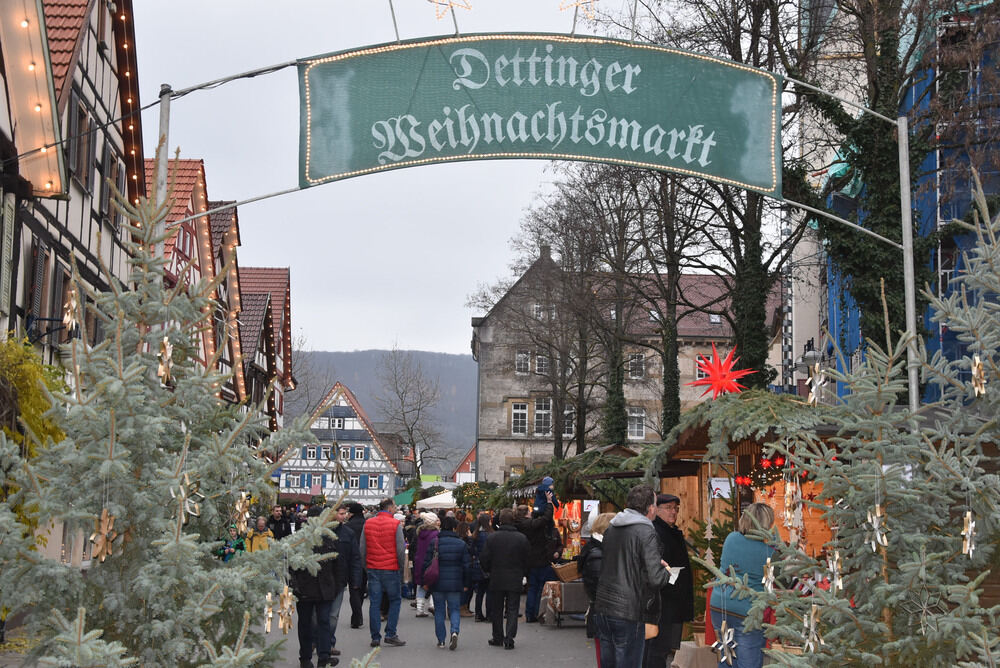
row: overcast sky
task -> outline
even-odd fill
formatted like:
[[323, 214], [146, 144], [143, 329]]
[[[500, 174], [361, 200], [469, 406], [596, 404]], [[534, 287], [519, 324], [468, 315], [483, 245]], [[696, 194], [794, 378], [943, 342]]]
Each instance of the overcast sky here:
[[[242, 266], [287, 266], [291, 268], [293, 329], [315, 350], [348, 350], [398, 347], [450, 353], [469, 353], [472, 311], [463, 305], [478, 285], [507, 275], [511, 256], [508, 245], [526, 209], [551, 178], [544, 161], [467, 161], [396, 170], [328, 184], [238, 208], [242, 243], [238, 256]], [[162, 82], [176, 90], [253, 69], [315, 55], [395, 40], [389, 0], [177, 0], [145, 1], [134, 3], [141, 101], [144, 105], [156, 99]], [[205, 159], [208, 195], [212, 200], [241, 200], [294, 187], [298, 182], [298, 91], [295, 67], [193, 93], [171, 103], [169, 147], [180, 147], [182, 158]], [[574, 10], [559, 10], [569, 0], [467, 0], [473, 9], [455, 9], [461, 33], [500, 31], [570, 33]], [[453, 34], [451, 16], [436, 20], [435, 5], [427, 0], [394, 0], [400, 39]], [[156, 106], [142, 116], [146, 157], [153, 157], [159, 120]], [[622, 0], [602, 0], [597, 8], [611, 12], [633, 3]], [[586, 34], [581, 15], [577, 33]]]

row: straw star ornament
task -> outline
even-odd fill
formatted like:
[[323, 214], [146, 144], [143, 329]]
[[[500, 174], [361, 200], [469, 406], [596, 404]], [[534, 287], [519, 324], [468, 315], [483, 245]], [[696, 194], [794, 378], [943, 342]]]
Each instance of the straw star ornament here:
[[90, 542], [94, 545], [92, 556], [103, 562], [108, 556], [112, 556], [112, 552], [113, 542], [118, 535], [114, 530], [115, 516], [110, 515], [107, 508], [104, 508], [99, 519], [95, 520], [95, 530], [89, 538]]
[[293, 624], [293, 609], [294, 598], [287, 584], [283, 588], [282, 592], [279, 597], [279, 611], [278, 609], [279, 620], [278, 624], [281, 631], [287, 635]]
[[977, 397], [985, 393], [986, 380], [985, 373], [982, 361], [979, 355], [974, 355], [971, 371], [972, 371], [972, 383], [974, 394]]

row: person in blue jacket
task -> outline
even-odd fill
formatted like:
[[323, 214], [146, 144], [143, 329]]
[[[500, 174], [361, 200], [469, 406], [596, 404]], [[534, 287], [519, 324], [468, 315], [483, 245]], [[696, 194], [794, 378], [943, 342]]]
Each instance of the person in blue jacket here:
[[466, 543], [458, 537], [455, 531], [459, 522], [453, 517], [446, 517], [441, 520], [441, 527], [434, 549], [428, 550], [425, 558], [424, 571], [430, 564], [435, 554], [437, 554], [439, 574], [437, 580], [431, 587], [434, 604], [435, 631], [437, 639], [437, 648], [446, 647], [445, 622], [446, 608], [450, 621], [450, 639], [447, 645], [451, 651], [457, 648], [460, 626], [462, 593], [471, 583], [471, 557]]
[[[550, 477], [546, 475], [536, 489], [533, 510], [544, 514], [547, 505], [551, 505], [553, 511], [559, 508], [560, 504], [553, 488], [554, 480]], [[547, 497], [548, 493], [551, 493], [551, 498]]]
[[[767, 504], [753, 503], [742, 512], [737, 530], [729, 534], [724, 543], [720, 559], [719, 568], [722, 573], [740, 578], [748, 576], [749, 587], [757, 591], [764, 591], [763, 579], [766, 561], [774, 552], [773, 547], [751, 535], [758, 530], [768, 531], [774, 523], [774, 512]], [[763, 665], [764, 633], [762, 629], [749, 631], [744, 629], [744, 620], [753, 602], [752, 597], [738, 598], [733, 585], [720, 585], [713, 588], [710, 604], [712, 622], [717, 638], [723, 640], [721, 629], [724, 620], [733, 632], [733, 639], [736, 643], [735, 662], [731, 665], [722, 659], [719, 664], [720, 668], [759, 668]]]

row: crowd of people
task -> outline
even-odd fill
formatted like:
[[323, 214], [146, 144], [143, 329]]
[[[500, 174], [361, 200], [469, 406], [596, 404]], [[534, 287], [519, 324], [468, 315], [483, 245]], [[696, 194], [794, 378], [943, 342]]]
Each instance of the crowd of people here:
[[[337, 558], [322, 561], [318, 573], [292, 569], [288, 578], [297, 599], [300, 668], [311, 668], [314, 653], [320, 666], [338, 665], [337, 631], [346, 591], [352, 629], [364, 628], [364, 599], [368, 600], [368, 627], [372, 646], [402, 647], [399, 626], [404, 590], [414, 597], [415, 618], [433, 616], [437, 648], [457, 650], [463, 617], [491, 624], [490, 646], [514, 650], [523, 594], [525, 623], [537, 623], [544, 583], [557, 579], [552, 567], [564, 547], [552, 516], [559, 503], [547, 478], [540, 487], [534, 505], [470, 514], [457, 510], [442, 515], [399, 508], [387, 497], [371, 513], [354, 501], [337, 506], [335, 535], [313, 549], [319, 553], [337, 552]], [[590, 534], [577, 560], [590, 605], [586, 615], [587, 636], [594, 639], [598, 668], [659, 668], [670, 666], [681, 640], [684, 623], [694, 619], [694, 589], [686, 539], [676, 524], [681, 500], [671, 494], [656, 494], [648, 484], [630, 489], [623, 512], [594, 514], [589, 518]], [[770, 547], [754, 538], [754, 529], [769, 529], [774, 515], [765, 504], [754, 504], [744, 511], [738, 530], [726, 539], [719, 566], [759, 584]], [[232, 525], [216, 555], [227, 562], [242, 551], [266, 550], [271, 542], [288, 536], [324, 509], [314, 505], [301, 514], [275, 505], [269, 517], [260, 516], [245, 537]], [[718, 631], [724, 621], [737, 637], [736, 657], [731, 666], [754, 668], [763, 664], [763, 632], [743, 630], [748, 599], [739, 599], [731, 588], [717, 587], [711, 595], [711, 622]]]

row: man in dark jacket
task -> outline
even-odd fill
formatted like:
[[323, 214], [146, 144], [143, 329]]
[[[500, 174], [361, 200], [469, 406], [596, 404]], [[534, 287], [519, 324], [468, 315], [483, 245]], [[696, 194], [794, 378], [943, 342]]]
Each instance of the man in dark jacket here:
[[336, 509], [338, 525], [334, 530], [337, 536], [336, 545], [337, 556], [335, 562], [336, 594], [332, 602], [330, 621], [331, 655], [336, 657], [341, 652], [336, 649], [336, 634], [345, 588], [360, 589], [362, 570], [358, 539], [347, 523], [348, 519], [348, 511], [344, 506], [340, 506]]
[[[528, 557], [530, 546], [527, 538], [514, 526], [514, 514], [512, 509], [506, 508], [499, 512], [499, 528], [487, 538], [485, 546], [480, 556], [481, 568], [489, 575], [489, 601], [487, 606], [492, 624], [492, 638], [488, 641], [491, 646], [502, 646], [506, 649], [513, 649], [517, 628], [517, 620], [523, 579], [529, 568]], [[505, 613], [507, 618], [505, 629], [504, 622]]]
[[[312, 653], [315, 646], [319, 666], [336, 666], [340, 661], [330, 655], [330, 611], [336, 592], [335, 559], [327, 559], [320, 562], [320, 568], [314, 576], [306, 570], [294, 570], [290, 572], [291, 585], [297, 599], [296, 608], [298, 619], [297, 629], [300, 648], [299, 652], [300, 668], [312, 668]], [[314, 552], [324, 554], [335, 551], [337, 545], [327, 536], [321, 544], [313, 548]], [[312, 506], [307, 513], [309, 518], [318, 517], [323, 509], [318, 506]]]
[[[554, 526], [552, 505], [550, 501], [542, 511], [535, 511], [528, 518], [526, 506], [519, 508], [521, 517], [515, 522], [516, 528], [525, 535], [530, 546], [529, 559], [528, 588], [525, 603], [525, 621], [530, 624], [537, 621], [542, 592], [545, 582], [556, 579], [555, 573], [551, 566], [556, 548], [552, 534]], [[547, 498], [551, 499], [553, 493], [547, 492]]]
[[658, 636], [646, 642], [643, 668], [665, 668], [671, 664], [675, 652], [680, 646], [684, 622], [694, 620], [694, 599], [693, 580], [686, 541], [683, 533], [676, 525], [680, 501], [679, 497], [669, 494], [657, 494], [656, 516], [653, 523], [662, 547], [661, 557], [671, 568], [682, 567], [674, 583], [667, 585], [660, 590], [660, 612]]
[[616, 515], [604, 537], [602, 570], [594, 607], [595, 619], [600, 646], [602, 668], [633, 668], [641, 665], [645, 640], [645, 622], [656, 623], [658, 616], [659, 590], [669, 582], [670, 573], [660, 555], [660, 546], [652, 521], [656, 511], [655, 494], [649, 485], [637, 485], [628, 493], [625, 510]]
[[[349, 598], [351, 610], [351, 628], [361, 628], [363, 624], [363, 603], [366, 581], [366, 573], [363, 567], [359, 586], [349, 583]], [[356, 545], [360, 550], [360, 538], [365, 522], [364, 509], [359, 502], [349, 502], [345, 504], [349, 517], [346, 523], [354, 535]]]
[[282, 507], [279, 504], [272, 507], [271, 515], [268, 521], [267, 525], [273, 534], [275, 540], [279, 540], [291, 534], [291, 525], [289, 521], [284, 515]]

